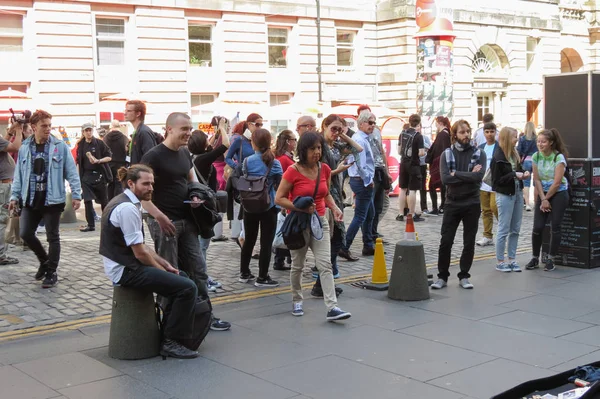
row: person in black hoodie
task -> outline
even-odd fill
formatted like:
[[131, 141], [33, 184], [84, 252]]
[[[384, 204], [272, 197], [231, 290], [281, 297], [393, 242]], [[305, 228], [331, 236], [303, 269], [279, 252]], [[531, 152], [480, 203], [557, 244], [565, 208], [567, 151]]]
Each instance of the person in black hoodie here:
[[109, 166], [112, 172], [113, 177], [112, 181], [108, 182], [108, 201], [123, 192], [123, 188], [118, 176], [118, 169], [127, 165], [126, 159], [129, 140], [126, 135], [119, 130], [120, 124], [118, 120], [113, 120], [111, 124], [111, 129], [109, 133], [104, 136], [103, 140], [112, 153], [112, 159], [109, 163]]
[[[496, 244], [496, 253], [497, 261], [496, 270], [503, 272], [522, 272], [516, 261], [516, 253], [523, 212], [523, 179], [529, 179], [530, 173], [524, 171], [516, 148], [518, 133], [516, 129], [508, 127], [503, 127], [499, 135], [499, 144], [500, 150], [495, 151], [490, 166], [492, 177], [492, 188], [496, 195], [496, 203], [498, 210], [498, 226]], [[504, 260], [504, 255], [508, 237], [508, 264]]]
[[143, 156], [151, 149], [157, 145], [154, 133], [144, 122], [146, 111], [146, 106], [142, 101], [136, 100], [131, 100], [126, 102], [125, 116], [126, 120], [132, 124], [135, 130], [131, 137], [131, 141], [129, 147], [129, 164], [135, 164], [140, 163]]
[[447, 285], [452, 247], [458, 226], [462, 220], [464, 230], [463, 237], [464, 245], [460, 261], [460, 271], [458, 275], [461, 288], [472, 290], [473, 286], [469, 281], [470, 276], [469, 272], [473, 262], [476, 237], [481, 210], [479, 191], [486, 167], [486, 154], [471, 144], [471, 128], [468, 122], [464, 120], [459, 120], [451, 127], [451, 136], [452, 146], [444, 151], [440, 160], [440, 169], [442, 183], [447, 186], [446, 204], [441, 229], [441, 239], [438, 260], [438, 280], [431, 285], [431, 289], [441, 289]]

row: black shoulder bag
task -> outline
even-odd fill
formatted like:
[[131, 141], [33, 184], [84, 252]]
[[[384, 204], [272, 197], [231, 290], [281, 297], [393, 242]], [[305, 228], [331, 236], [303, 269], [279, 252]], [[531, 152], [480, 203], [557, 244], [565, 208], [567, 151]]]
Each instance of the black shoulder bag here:
[[[306, 241], [304, 235], [304, 231], [293, 231], [290, 229], [286, 229], [288, 233], [283, 235], [283, 239], [285, 244], [289, 250], [298, 250], [304, 248], [306, 245]], [[319, 161], [318, 167], [318, 171], [315, 188], [313, 195], [313, 200], [316, 201], [316, 197], [318, 192], [320, 182], [321, 170], [321, 164]], [[299, 172], [295, 164], [293, 167]]]

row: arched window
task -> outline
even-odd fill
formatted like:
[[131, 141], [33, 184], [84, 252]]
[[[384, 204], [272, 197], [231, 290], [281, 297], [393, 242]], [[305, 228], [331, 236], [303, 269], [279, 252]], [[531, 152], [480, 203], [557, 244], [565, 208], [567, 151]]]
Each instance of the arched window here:
[[583, 69], [583, 62], [578, 52], [571, 48], [566, 48], [561, 51], [561, 73], [577, 72]]
[[508, 60], [503, 50], [498, 45], [484, 45], [473, 55], [472, 68], [473, 73], [477, 75], [506, 75], [508, 71]]

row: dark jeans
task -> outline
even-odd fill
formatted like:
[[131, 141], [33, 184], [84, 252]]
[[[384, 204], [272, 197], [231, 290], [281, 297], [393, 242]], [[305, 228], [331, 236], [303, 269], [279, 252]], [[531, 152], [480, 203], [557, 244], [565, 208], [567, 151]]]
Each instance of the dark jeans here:
[[421, 211], [426, 210], [428, 209], [427, 200], [427, 188], [426, 190], [427, 181], [426, 176], [427, 178], [427, 166], [425, 165], [420, 165], [422, 180], [422, 185], [420, 191], [420, 203]]
[[286, 259], [288, 259], [288, 263], [292, 264], [291, 263], [291, 254], [289, 250], [287, 249], [280, 248], [276, 248], [275, 253], [274, 266], [279, 267], [283, 267]]
[[276, 233], [278, 209], [275, 206], [267, 211], [260, 213], [244, 213], [244, 226], [245, 238], [241, 253], [240, 266], [240, 275], [250, 275], [250, 263], [253, 249], [257, 240], [260, 227], [260, 243], [259, 266], [259, 278], [267, 278], [268, 274], [272, 251], [272, 243]]
[[555, 256], [559, 247], [561, 239], [561, 225], [564, 214], [569, 202], [569, 196], [567, 191], [561, 191], [552, 196], [549, 201], [552, 208], [551, 212], [545, 213], [540, 210], [541, 202], [537, 196], [534, 209], [534, 221], [532, 235], [532, 247], [533, 257], [539, 258], [543, 239], [543, 231], [549, 217], [550, 218], [551, 226], [551, 235], [549, 247], [549, 256]]
[[457, 229], [462, 220], [463, 226], [463, 237], [464, 245], [460, 261], [460, 271], [458, 274], [458, 279], [469, 278], [470, 276], [469, 272], [473, 262], [475, 247], [475, 241], [478, 229], [478, 224], [481, 212], [481, 206], [479, 202], [475, 203], [460, 203], [452, 202], [445, 205], [441, 230], [441, 239], [438, 258], [438, 277], [447, 281], [450, 274], [449, 270], [451, 258], [451, 252]]
[[432, 210], [444, 209], [443, 208], [445, 204], [446, 190], [445, 185], [441, 185], [440, 189], [441, 197], [441, 204], [439, 209], [437, 205], [438, 204], [437, 197], [437, 187], [430, 187], [429, 190], [431, 200], [432, 204]]
[[363, 238], [363, 246], [369, 248], [374, 248], [374, 243], [372, 234], [373, 228], [373, 223], [375, 212], [373, 200], [374, 196], [374, 187], [365, 187], [361, 178], [350, 177], [350, 186], [355, 195], [355, 213], [352, 221], [347, 230], [346, 237], [346, 242], [344, 245], [344, 249], [348, 250], [351, 246], [358, 231], [361, 227]]
[[[59, 225], [61, 214], [64, 209], [64, 204], [42, 208], [42, 210], [36, 210], [28, 207], [24, 207], [20, 218], [20, 236], [28, 247], [34, 252], [40, 263], [47, 262], [47, 266], [48, 270], [56, 271], [60, 258], [60, 246]], [[36, 230], [42, 219], [45, 225], [46, 236], [49, 248], [47, 253], [36, 234]]]
[[383, 177], [386, 173], [384, 169], [380, 168], [375, 169], [374, 184], [374, 198], [373, 196], [374, 214], [372, 232], [374, 239], [378, 232], [378, 226], [380, 219], [380, 217], [383, 212], [383, 207], [385, 195], [385, 190], [382, 183]]
[[108, 183], [107, 192], [107, 202], [110, 202], [110, 200], [124, 191], [122, 184], [118, 179], [118, 169], [122, 166], [126, 165], [112, 165], [110, 166], [113, 176], [113, 180]]
[[164, 331], [165, 338], [177, 340], [191, 338], [193, 331], [193, 325], [195, 305], [197, 293], [197, 288], [195, 283], [191, 279], [148, 266], [144, 266], [134, 270], [127, 267], [124, 269], [122, 277], [118, 283], [124, 287], [137, 288], [157, 293], [159, 296], [169, 298], [171, 308], [169, 316], [166, 320]]
[[181, 220], [173, 221], [176, 231], [175, 236], [168, 236], [164, 234], [155, 218], [148, 218], [148, 227], [155, 246], [156, 253], [166, 260], [174, 267], [183, 271], [196, 283], [198, 290], [198, 294], [203, 298], [208, 297], [208, 293], [206, 284], [208, 277], [203, 267], [202, 255], [198, 238], [198, 230], [196, 225], [192, 222], [185, 219]]

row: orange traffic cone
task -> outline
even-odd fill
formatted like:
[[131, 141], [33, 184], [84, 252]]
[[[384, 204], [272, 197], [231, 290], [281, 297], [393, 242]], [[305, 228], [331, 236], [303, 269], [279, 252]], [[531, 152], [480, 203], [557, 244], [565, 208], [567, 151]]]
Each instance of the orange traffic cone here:
[[372, 282], [364, 284], [364, 288], [374, 290], [383, 291], [388, 289], [389, 285], [383, 242], [382, 238], [378, 238], [376, 241], [374, 258], [371, 281]]
[[413, 218], [412, 214], [408, 214], [406, 219], [405, 240], [416, 240], [416, 236]]

